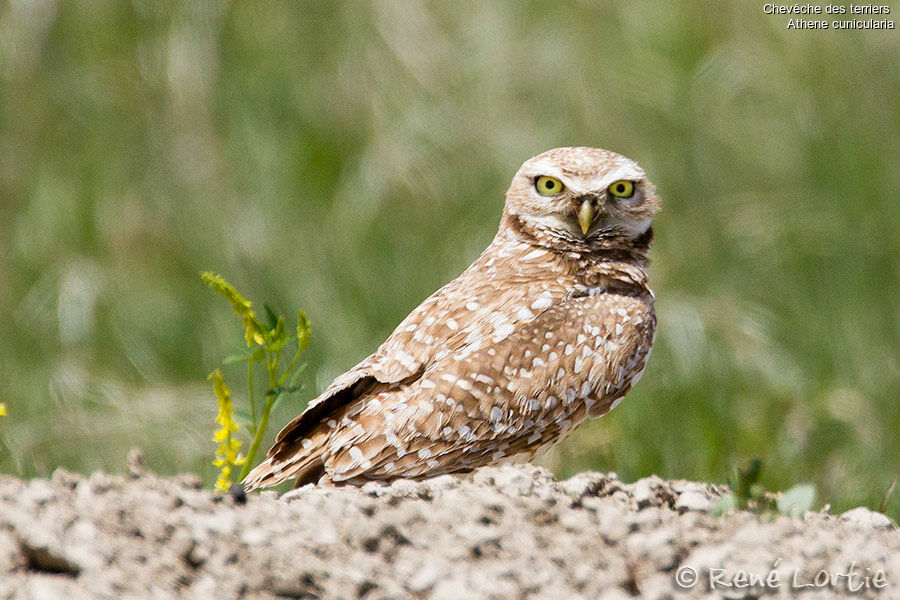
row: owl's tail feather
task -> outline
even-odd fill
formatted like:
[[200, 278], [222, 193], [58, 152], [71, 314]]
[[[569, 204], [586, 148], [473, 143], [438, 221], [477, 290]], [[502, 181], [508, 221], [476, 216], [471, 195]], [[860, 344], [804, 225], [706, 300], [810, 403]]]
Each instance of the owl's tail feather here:
[[296, 487], [309, 483], [316, 483], [324, 474], [324, 453], [329, 436], [327, 431], [317, 427], [310, 436], [302, 439], [285, 439], [275, 444], [270, 450], [266, 459], [250, 471], [242, 483], [247, 491], [273, 486], [291, 478], [296, 478]]

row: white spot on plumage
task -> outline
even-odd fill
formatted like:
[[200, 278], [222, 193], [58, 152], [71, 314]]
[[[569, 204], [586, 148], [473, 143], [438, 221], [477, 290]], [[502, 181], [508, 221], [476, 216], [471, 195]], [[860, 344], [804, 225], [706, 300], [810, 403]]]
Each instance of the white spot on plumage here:
[[530, 308], [534, 310], [538, 310], [548, 308], [552, 303], [552, 295], [549, 291], [545, 291], [538, 295], [537, 299], [532, 303]]
[[546, 253], [546, 251], [542, 249], [535, 249], [530, 252], [521, 258], [523, 259], [521, 260], [528, 261], [544, 256]]
[[632, 385], [635, 385], [641, 378], [643, 374], [645, 369], [642, 368], [633, 375], [631, 382]]
[[401, 363], [401, 365], [407, 368], [411, 368], [414, 364], [415, 360], [413, 356], [406, 352], [402, 350], [397, 350], [395, 354], [396, 360]]
[[509, 322], [503, 322], [495, 327], [494, 334], [492, 340], [495, 344], [500, 342], [507, 338], [511, 334], [512, 334], [515, 328], [513, 324]]
[[361, 450], [356, 446], [351, 446], [348, 452], [350, 457], [356, 465], [363, 469], [367, 469], [371, 467], [371, 462], [364, 458]]

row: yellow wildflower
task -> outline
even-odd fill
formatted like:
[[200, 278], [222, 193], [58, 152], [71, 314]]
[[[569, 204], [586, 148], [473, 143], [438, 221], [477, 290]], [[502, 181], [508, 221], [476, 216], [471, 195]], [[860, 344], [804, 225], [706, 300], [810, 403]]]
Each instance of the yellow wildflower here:
[[247, 459], [239, 453], [240, 440], [232, 438], [232, 433], [239, 429], [233, 417], [233, 408], [230, 391], [224, 381], [221, 371], [217, 369], [207, 377], [212, 381], [219, 409], [215, 422], [221, 427], [216, 430], [212, 439], [219, 444], [216, 453], [216, 457], [212, 464], [221, 469], [215, 485], [216, 491], [227, 491], [232, 484], [231, 475], [232, 466], [243, 465]]
[[235, 311], [242, 319], [242, 324], [245, 329], [245, 338], [249, 347], [255, 343], [261, 346], [265, 344], [264, 329], [256, 318], [255, 313], [251, 308], [251, 302], [247, 300], [230, 284], [220, 275], [209, 272], [202, 272], [201, 277], [207, 285], [227, 299]]
[[0, 403], [0, 416], [6, 416], [7, 414], [7, 408], [5, 403]]

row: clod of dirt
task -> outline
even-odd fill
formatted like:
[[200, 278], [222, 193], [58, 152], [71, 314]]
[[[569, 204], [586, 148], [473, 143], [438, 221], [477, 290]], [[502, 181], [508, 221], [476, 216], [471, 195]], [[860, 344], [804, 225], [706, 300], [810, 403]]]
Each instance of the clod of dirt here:
[[850, 596], [848, 570], [855, 569], [858, 598], [900, 598], [900, 535], [885, 516], [860, 507], [839, 516], [808, 512], [802, 520], [779, 517], [769, 522], [740, 511], [717, 518], [706, 513], [723, 491], [711, 485], [651, 477], [626, 485], [613, 474], [583, 473], [560, 483], [543, 469], [527, 465], [481, 469], [467, 477], [441, 476], [422, 482], [398, 481], [388, 485], [369, 484], [361, 488], [319, 488], [309, 485], [279, 497], [272, 493], [224, 496], [202, 489], [194, 475], [163, 479], [147, 473], [137, 461], [126, 478], [97, 473], [84, 477], [59, 471], [49, 480], [24, 481], [0, 476], [0, 598], [230, 598], [274, 600], [278, 598], [429, 599], [555, 598], [620, 600], [626, 598], [840, 598]]

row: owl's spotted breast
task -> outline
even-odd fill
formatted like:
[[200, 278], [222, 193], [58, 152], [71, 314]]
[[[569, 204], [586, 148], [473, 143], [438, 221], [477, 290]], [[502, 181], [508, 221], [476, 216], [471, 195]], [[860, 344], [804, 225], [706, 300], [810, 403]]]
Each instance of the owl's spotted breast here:
[[[526, 460], [567, 434], [587, 417], [601, 416], [616, 406], [642, 373], [652, 343], [656, 322], [645, 270], [652, 233], [648, 223], [659, 202], [639, 167], [623, 157], [595, 149], [574, 148], [552, 151], [526, 162], [511, 184], [500, 230], [492, 243], [466, 271], [422, 302], [374, 353], [337, 380], [296, 419], [281, 431], [266, 461], [253, 470], [244, 483], [251, 488], [270, 485], [294, 476], [300, 483], [324, 478], [335, 483], [350, 483], [468, 471], [482, 465], [511, 460]], [[546, 181], [538, 191], [534, 182], [541, 177], [552, 177], [559, 192], [549, 199]], [[623, 181], [618, 190], [633, 190], [634, 198], [616, 199], [607, 189]]]

